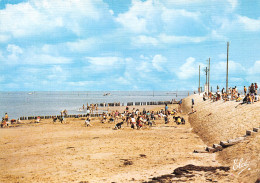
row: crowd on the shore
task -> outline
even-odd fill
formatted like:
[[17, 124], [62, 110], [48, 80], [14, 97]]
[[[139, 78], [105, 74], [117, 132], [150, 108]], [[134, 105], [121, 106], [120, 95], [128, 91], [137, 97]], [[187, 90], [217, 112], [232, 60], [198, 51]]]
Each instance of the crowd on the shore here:
[[230, 101], [243, 102], [240, 104], [252, 104], [255, 102], [259, 101], [259, 95], [257, 94], [258, 88], [258, 87], [257, 83], [252, 83], [248, 88], [245, 86], [244, 85], [243, 92], [244, 93], [240, 93], [239, 94], [237, 86], [228, 88], [227, 92], [226, 92], [224, 87], [221, 91], [220, 93], [218, 85], [217, 87], [217, 92], [213, 93], [213, 92], [204, 92], [203, 95], [203, 100], [205, 101], [209, 99], [213, 101], [214, 102], [219, 100]]
[[[185, 119], [179, 115], [177, 114], [182, 112], [177, 108], [177, 109], [169, 110], [169, 109], [166, 103], [165, 105], [165, 109], [161, 109], [160, 111], [147, 111], [144, 107], [142, 111], [138, 109], [133, 108], [131, 111], [127, 105], [123, 113], [121, 113], [117, 110], [110, 113], [105, 113], [104, 111], [102, 115], [101, 114], [100, 122], [103, 123], [115, 123], [114, 129], [121, 129], [123, 124], [126, 124], [127, 127], [131, 127], [133, 129], [140, 129], [144, 127], [144, 126], [148, 126], [150, 127], [156, 125], [156, 120], [160, 120], [163, 119], [165, 124], [166, 124], [170, 123], [171, 119], [172, 118], [174, 122], [179, 125], [181, 124], [185, 124]], [[85, 125], [88, 126], [93, 126], [90, 122], [90, 118], [88, 116], [85, 121]]]
[[[163, 120], [166, 125], [172, 121], [179, 125], [181, 124], [185, 124], [185, 119], [180, 116], [183, 111], [178, 108], [170, 110], [166, 103], [164, 109], [157, 111], [151, 110], [153, 111], [146, 110], [144, 107], [142, 111], [133, 107], [131, 110], [130, 107], [126, 106], [125, 111], [121, 113], [117, 110], [111, 112], [107, 111], [102, 113], [102, 114], [99, 118], [101, 123], [114, 123], [115, 125], [114, 129], [120, 129], [124, 124], [128, 127], [130, 127], [133, 129], [140, 129], [146, 126], [151, 127], [155, 125], [157, 120]], [[68, 113], [66, 109], [62, 111], [61, 110], [60, 115], [56, 116], [52, 116], [53, 123], [58, 121], [61, 123], [66, 123], [66, 118], [68, 117]], [[14, 119], [10, 120], [7, 113], [4, 114], [6, 115], [2, 118], [1, 127], [8, 127], [12, 124], [21, 122], [19, 119], [15, 120]], [[86, 114], [85, 126], [93, 126], [90, 122], [91, 120], [90, 116], [91, 112], [90, 110], [93, 106], [88, 106]], [[40, 123], [41, 117], [39, 116], [35, 118], [35, 123]], [[179, 105], [180, 109], [182, 101]]]

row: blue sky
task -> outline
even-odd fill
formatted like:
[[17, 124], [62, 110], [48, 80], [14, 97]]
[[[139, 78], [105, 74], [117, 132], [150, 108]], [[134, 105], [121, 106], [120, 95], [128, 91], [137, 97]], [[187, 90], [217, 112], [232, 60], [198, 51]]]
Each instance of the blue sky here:
[[[58, 91], [133, 90], [195, 90], [198, 86], [198, 68], [201, 64], [201, 70], [205, 69], [209, 56], [211, 60], [211, 83], [214, 88], [218, 85], [225, 88], [226, 74], [226, 43], [230, 41], [229, 68], [229, 85], [241, 87], [254, 82], [260, 82], [260, 1], [256, 0], [165, 0], [41, 0], [0, 0], [0, 91]], [[205, 73], [201, 71], [201, 83], [205, 83]]]

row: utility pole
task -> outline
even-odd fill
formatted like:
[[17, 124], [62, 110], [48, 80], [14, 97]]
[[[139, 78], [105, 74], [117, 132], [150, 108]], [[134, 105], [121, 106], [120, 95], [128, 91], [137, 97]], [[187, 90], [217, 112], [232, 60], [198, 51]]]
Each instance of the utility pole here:
[[199, 67], [199, 96], [201, 91], [200, 90], [200, 64]]
[[208, 86], [208, 81], [207, 83], [208, 75], [207, 77], [208, 68], [206, 67], [207, 68], [203, 70], [206, 72], [206, 83], [205, 92], [207, 90]]
[[209, 59], [209, 63], [208, 76], [208, 94], [209, 96], [210, 88], [210, 57]]
[[229, 51], [229, 42], [227, 42], [227, 65], [226, 78], [226, 92], [228, 95], [228, 65]]

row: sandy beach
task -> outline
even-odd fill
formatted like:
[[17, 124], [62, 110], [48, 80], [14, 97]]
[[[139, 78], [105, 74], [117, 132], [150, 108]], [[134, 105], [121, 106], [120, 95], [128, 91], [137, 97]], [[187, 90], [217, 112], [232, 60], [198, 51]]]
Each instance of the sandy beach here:
[[[193, 118], [196, 116], [201, 116], [199, 106], [203, 105], [197, 101], [202, 97], [195, 95], [197, 114], [188, 115], [185, 109], [189, 110], [190, 97], [184, 100], [183, 108], [185, 113], [181, 114], [186, 120], [190, 119], [192, 126], [187, 121], [185, 125], [176, 125], [171, 117], [169, 124], [164, 124], [164, 119], [157, 119], [155, 126], [151, 127], [145, 126], [142, 130], [132, 129], [124, 124], [122, 129], [118, 130], [113, 130], [115, 123], [108, 123], [102, 124], [98, 118], [92, 118], [91, 122], [93, 127], [84, 127], [84, 119], [66, 119], [66, 124], [62, 124], [58, 122], [54, 123], [50, 120], [41, 120], [39, 124], [32, 121], [25, 121], [16, 127], [1, 129], [0, 136], [1, 149], [0, 158], [0, 181], [3, 182], [118, 182], [175, 182], [179, 181], [194, 182], [239, 182], [241, 178], [245, 181], [249, 182], [257, 179], [257, 170], [244, 172], [241, 177], [233, 175], [236, 173], [231, 167], [229, 171], [217, 170], [212, 172], [202, 171], [192, 171], [192, 176], [166, 177], [163, 179], [157, 178], [166, 175], [171, 175], [176, 168], [185, 166], [190, 164], [198, 166], [220, 167], [221, 166], [232, 167], [233, 158], [242, 157], [243, 153], [254, 153], [251, 157], [252, 163], [259, 161], [259, 136], [250, 139], [246, 142], [226, 149], [221, 152], [215, 153], [192, 153], [196, 149], [203, 149], [213, 142], [228, 137], [233, 137], [234, 133], [229, 136], [223, 136], [222, 130], [216, 132], [215, 139], [208, 137], [209, 140], [201, 135], [206, 131], [201, 126], [197, 128]], [[160, 110], [165, 106], [149, 106], [149, 110]], [[177, 105], [169, 105], [170, 110], [177, 107]], [[109, 110], [124, 110], [124, 108], [115, 108]], [[259, 106], [260, 103], [256, 103], [253, 108]], [[254, 114], [252, 118], [259, 122]], [[258, 164], [255, 168], [260, 168]], [[221, 106], [220, 103], [215, 106]], [[198, 118], [198, 123], [201, 122]]]

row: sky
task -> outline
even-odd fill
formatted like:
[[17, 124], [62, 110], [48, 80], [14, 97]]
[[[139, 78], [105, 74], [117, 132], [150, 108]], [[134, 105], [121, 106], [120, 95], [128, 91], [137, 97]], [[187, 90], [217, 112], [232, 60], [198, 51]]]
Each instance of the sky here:
[[201, 68], [201, 87], [205, 82], [205, 74], [204, 70], [207, 66], [210, 57], [210, 83], [214, 90], [218, 84], [221, 88], [226, 86], [226, 76], [227, 42], [229, 42], [229, 86], [237, 86], [240, 90], [244, 85], [249, 86], [252, 82], [260, 83], [260, 0], [254, 0], [120, 0], [0, 0], [0, 91], [122, 91], [143, 91], [154, 90], [163, 91], [186, 90], [197, 90], [199, 83], [199, 64]]

